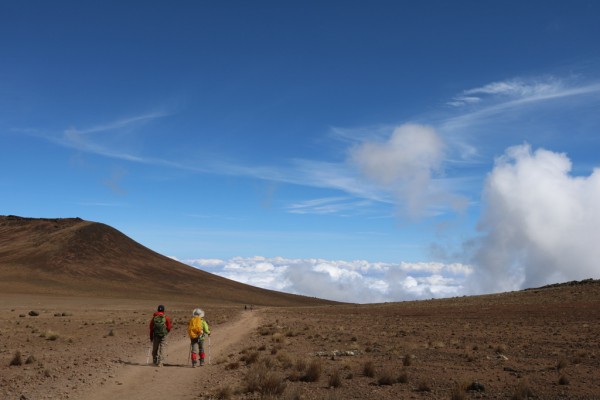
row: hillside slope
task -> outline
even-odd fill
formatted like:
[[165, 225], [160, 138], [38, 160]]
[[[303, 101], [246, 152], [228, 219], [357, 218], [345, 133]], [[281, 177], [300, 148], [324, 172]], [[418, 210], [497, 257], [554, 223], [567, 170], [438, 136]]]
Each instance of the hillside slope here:
[[27, 293], [141, 298], [161, 298], [194, 299], [198, 301], [220, 303], [233, 303], [282, 306], [333, 304], [323, 300], [261, 289], [229, 280], [183, 264], [150, 250], [113, 228], [104, 224], [82, 220], [78, 218], [58, 219], [39, 219], [10, 216], [0, 216], [0, 290], [11, 293]]

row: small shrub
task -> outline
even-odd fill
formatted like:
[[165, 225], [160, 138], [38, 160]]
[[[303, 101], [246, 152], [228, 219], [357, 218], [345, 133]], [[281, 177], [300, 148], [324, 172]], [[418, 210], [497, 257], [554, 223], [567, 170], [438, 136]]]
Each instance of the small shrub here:
[[570, 382], [567, 376], [563, 375], [561, 375], [558, 381], [559, 385], [569, 385]]
[[317, 382], [320, 378], [322, 371], [322, 365], [320, 359], [313, 359], [308, 366], [304, 375], [301, 380], [307, 382]]
[[272, 336], [272, 340], [277, 343], [282, 343], [284, 340], [284, 336], [280, 333], [274, 333]]
[[225, 369], [228, 370], [234, 370], [239, 368], [240, 366], [239, 362], [231, 362], [225, 366]]
[[451, 393], [450, 399], [453, 400], [465, 400], [466, 398], [466, 391], [464, 385], [465, 384], [457, 383], [453, 386]]
[[44, 376], [48, 378], [52, 376], [52, 373], [50, 369], [46, 368], [44, 371]]
[[259, 355], [258, 351], [250, 351], [241, 357], [240, 360], [245, 362], [247, 366], [248, 365], [255, 363], [258, 361], [260, 355]]
[[218, 389], [215, 394], [216, 399], [223, 400], [227, 400], [231, 398], [233, 394], [233, 391], [230, 386], [223, 386]]
[[303, 358], [297, 358], [295, 362], [295, 369], [300, 372], [304, 371], [307, 367], [307, 363], [305, 359]]
[[407, 367], [411, 365], [412, 363], [412, 359], [411, 355], [407, 354], [403, 359], [403, 366]]
[[505, 354], [507, 349], [507, 346], [503, 344], [500, 344], [495, 347], [495, 352], [498, 354]]
[[276, 359], [279, 361], [283, 368], [287, 369], [291, 368], [294, 365], [291, 357], [286, 351], [282, 351], [277, 354]]
[[286, 384], [280, 375], [271, 371], [263, 364], [258, 364], [257, 366], [249, 370], [245, 377], [246, 388], [248, 392], [257, 392], [264, 396], [274, 396], [282, 394], [285, 390]]
[[528, 382], [524, 380], [522, 380], [518, 384], [512, 397], [512, 400], [521, 400], [528, 399], [534, 397], [534, 395], [532, 391], [529, 386]]
[[367, 377], [371, 377], [371, 378], [375, 376], [375, 369], [374, 365], [372, 361], [369, 361], [365, 363], [363, 367], [363, 374]]
[[36, 360], [36, 358], [32, 355], [31, 355], [26, 359], [25, 364], [31, 364], [35, 362]]
[[420, 392], [430, 392], [431, 390], [431, 388], [428, 383], [424, 381], [420, 381], [417, 387], [417, 391]]
[[339, 371], [340, 370], [334, 370], [329, 379], [329, 387], [337, 388], [341, 387], [342, 383], [341, 377]]
[[262, 344], [264, 345], [261, 345], [258, 349], [258, 351], [265, 351], [266, 349], [266, 345]]
[[559, 372], [560, 371], [568, 366], [568, 362], [566, 358], [562, 357], [564, 358], [559, 359], [558, 364], [557, 362], [556, 368]]
[[113, 329], [111, 329], [108, 334], [109, 337], [111, 337], [115, 336], [115, 333]]
[[397, 381], [393, 374], [390, 370], [386, 369], [384, 369], [381, 373], [378, 379], [378, 384], [381, 385], [392, 385], [397, 382]]
[[408, 383], [408, 375], [406, 371], [402, 371], [404, 372], [401, 372], [397, 379], [397, 382], [403, 384]]
[[48, 340], [52, 341], [56, 341], [60, 336], [58, 332], [51, 331], [49, 330], [42, 336], [45, 337], [47, 341]]
[[22, 356], [20, 351], [16, 351], [11, 360], [9, 364], [11, 366], [21, 366], [23, 363]]

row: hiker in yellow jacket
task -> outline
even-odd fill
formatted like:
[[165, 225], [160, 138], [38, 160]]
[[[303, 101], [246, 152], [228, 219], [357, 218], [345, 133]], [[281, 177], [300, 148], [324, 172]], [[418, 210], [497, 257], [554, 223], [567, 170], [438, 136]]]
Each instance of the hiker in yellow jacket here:
[[193, 316], [190, 320], [188, 326], [188, 332], [191, 342], [191, 351], [192, 367], [196, 367], [199, 354], [199, 365], [204, 365], [205, 358], [204, 345], [204, 340], [206, 336], [210, 335], [210, 330], [208, 325], [204, 318], [204, 311], [197, 307], [193, 312]]

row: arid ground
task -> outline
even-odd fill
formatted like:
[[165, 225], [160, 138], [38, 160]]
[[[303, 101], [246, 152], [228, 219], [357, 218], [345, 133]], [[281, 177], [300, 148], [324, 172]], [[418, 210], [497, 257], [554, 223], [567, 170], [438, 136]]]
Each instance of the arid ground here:
[[[1, 312], [0, 397], [8, 399], [152, 399], [165, 397], [186, 399], [233, 398], [340, 399], [362, 398], [385, 399], [408, 398], [462, 399], [479, 398], [502, 399], [591, 399], [600, 398], [600, 282], [595, 281], [572, 285], [485, 296], [374, 305], [346, 305], [311, 307], [261, 307], [245, 311], [244, 306], [206, 307], [207, 319], [212, 327], [210, 365], [192, 370], [189, 361], [189, 346], [185, 329], [194, 304], [164, 302], [175, 324], [170, 337], [167, 364], [163, 369], [147, 365], [149, 319], [157, 303], [93, 298], [36, 297], [28, 295], [3, 295]], [[30, 310], [39, 312], [39, 316], [29, 316]], [[14, 362], [18, 352], [21, 362]]]
[[[184, 265], [152, 252], [106, 225], [74, 219], [32, 219], [0, 215], [0, 399], [16, 399], [248, 399], [267, 398], [300, 399], [600, 399], [600, 281], [591, 280], [523, 291], [482, 296], [371, 305], [342, 304], [259, 289], [227, 280]], [[213, 332], [210, 339], [210, 364], [191, 369], [186, 325], [195, 307], [203, 307]], [[166, 365], [160, 369], [148, 364], [149, 321], [158, 304], [164, 304], [175, 325], [169, 337]]]

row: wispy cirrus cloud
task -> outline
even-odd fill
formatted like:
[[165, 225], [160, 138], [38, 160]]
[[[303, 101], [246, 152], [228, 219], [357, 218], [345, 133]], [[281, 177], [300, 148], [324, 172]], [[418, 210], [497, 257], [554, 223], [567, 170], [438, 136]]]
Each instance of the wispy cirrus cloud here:
[[461, 108], [467, 105], [475, 105], [472, 107], [468, 107], [465, 112], [461, 112], [442, 121], [439, 125], [440, 130], [445, 131], [460, 132], [460, 130], [487, 122], [495, 116], [502, 116], [504, 113], [526, 107], [540, 106], [550, 101], [566, 100], [580, 98], [587, 96], [598, 96], [600, 92], [600, 83], [594, 82], [583, 84], [578, 84], [552, 77], [545, 80], [535, 80], [529, 81], [518, 79], [491, 83], [481, 87], [465, 90], [446, 104], [456, 107]]
[[481, 103], [486, 100], [491, 100], [495, 98], [514, 99], [539, 99], [557, 95], [563, 94], [568, 88], [564, 82], [552, 77], [541, 80], [536, 80], [528, 81], [516, 78], [504, 81], [493, 82], [480, 87], [465, 90], [460, 94], [456, 96], [447, 104], [456, 107]]
[[294, 214], [334, 214], [355, 213], [357, 209], [363, 208], [372, 204], [372, 202], [367, 200], [358, 201], [354, 198], [350, 197], [330, 197], [328, 198], [324, 198], [314, 199], [293, 203], [287, 206], [287, 212]]

